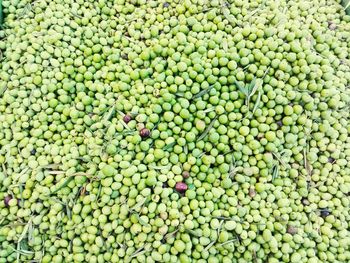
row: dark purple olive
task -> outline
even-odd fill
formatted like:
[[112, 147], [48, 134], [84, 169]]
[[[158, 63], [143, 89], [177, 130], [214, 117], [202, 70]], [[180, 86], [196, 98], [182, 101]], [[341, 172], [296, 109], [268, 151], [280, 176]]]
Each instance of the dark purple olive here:
[[35, 155], [36, 153], [36, 149], [33, 149], [30, 151], [31, 155]]
[[163, 5], [164, 9], [165, 8], [169, 7], [170, 4], [167, 2], [166, 1]]
[[149, 137], [150, 135], [150, 130], [149, 130], [146, 128], [142, 128], [140, 131], [140, 136], [143, 138]]
[[186, 179], [190, 177], [190, 173], [187, 171], [183, 171], [183, 175], [182, 173], [184, 179]]
[[325, 218], [326, 217], [330, 215], [332, 213], [327, 209], [322, 209], [321, 212], [321, 217]]
[[177, 182], [175, 186], [176, 191], [177, 191], [181, 193], [185, 192], [186, 191], [188, 187], [187, 187], [186, 183], [182, 182]]
[[328, 160], [328, 162], [333, 164], [335, 161], [335, 159], [331, 157], [329, 157]]
[[126, 114], [123, 118], [123, 120], [125, 123], [129, 123], [132, 119], [132, 117], [131, 116], [127, 114], [127, 116]]
[[9, 205], [9, 203], [12, 198], [11, 196], [6, 196], [4, 199], [4, 203], [7, 208]]

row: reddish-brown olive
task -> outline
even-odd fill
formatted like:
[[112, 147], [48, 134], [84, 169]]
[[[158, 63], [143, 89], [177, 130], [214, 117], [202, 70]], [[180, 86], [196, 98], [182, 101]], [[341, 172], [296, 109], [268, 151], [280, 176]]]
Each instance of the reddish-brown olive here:
[[177, 182], [175, 186], [176, 191], [180, 192], [181, 193], [185, 192], [188, 188], [186, 184], [187, 183], [181, 182]]
[[131, 116], [127, 114], [127, 116], [126, 114], [123, 118], [123, 121], [126, 123], [130, 122], [132, 119], [132, 117]]
[[143, 138], [149, 137], [150, 135], [150, 131], [146, 128], [142, 128], [140, 131], [140, 136]]

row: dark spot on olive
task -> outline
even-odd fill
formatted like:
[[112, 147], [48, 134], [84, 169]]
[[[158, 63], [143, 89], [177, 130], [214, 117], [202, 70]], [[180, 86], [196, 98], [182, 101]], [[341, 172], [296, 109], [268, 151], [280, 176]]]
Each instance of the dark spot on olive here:
[[297, 234], [298, 230], [297, 228], [289, 225], [287, 228], [287, 233], [292, 234], [290, 235], [294, 235]]

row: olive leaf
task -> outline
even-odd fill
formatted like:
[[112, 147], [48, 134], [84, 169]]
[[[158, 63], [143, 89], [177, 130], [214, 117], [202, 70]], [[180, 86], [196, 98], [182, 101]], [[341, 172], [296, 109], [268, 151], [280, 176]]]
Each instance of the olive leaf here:
[[258, 95], [258, 96], [256, 100], [252, 111], [252, 114], [253, 116], [256, 111], [260, 103], [261, 97], [261, 93], [259, 90]]
[[283, 157], [285, 153], [282, 153], [278, 154], [274, 152], [272, 152], [273, 156], [277, 159], [284, 169], [285, 168], [286, 168], [287, 165], [286, 164], [283, 160], [282, 157]]
[[176, 145], [176, 142], [171, 142], [173, 143], [170, 143], [166, 145], [163, 147], [163, 151], [166, 151], [172, 148]]
[[199, 98], [208, 93], [214, 88], [214, 85], [212, 85], [207, 88], [199, 92], [194, 95], [193, 94], [192, 100]]
[[129, 261], [130, 262], [132, 258], [136, 257], [145, 253], [149, 251], [149, 249], [145, 249], [145, 246], [142, 246], [142, 247], [138, 249], [130, 256]]
[[204, 132], [199, 136], [198, 141], [199, 141], [206, 137], [210, 130], [213, 128], [214, 124], [218, 117], [218, 115], [216, 115], [214, 119], [211, 122]]
[[19, 184], [20, 198], [20, 204], [23, 204], [23, 185], [21, 184]]
[[112, 117], [114, 113], [115, 115], [115, 105], [113, 105], [110, 109], [108, 113], [105, 115], [104, 120], [105, 121], [109, 121]]
[[236, 25], [240, 26], [240, 24], [238, 20], [232, 15], [231, 16], [229, 8], [225, 5], [223, 4], [221, 7], [221, 12], [223, 15], [232, 26], [236, 26]]
[[228, 52], [228, 44], [226, 39], [224, 39], [222, 43], [223, 49], [225, 52]]
[[126, 130], [130, 131], [131, 130], [129, 126], [122, 120], [119, 120], [119, 122], [123, 125]]
[[238, 238], [234, 238], [234, 239], [229, 240], [220, 244], [218, 244], [218, 247], [220, 247], [230, 243], [238, 241]]
[[245, 97], [245, 103], [248, 108], [249, 108], [249, 104], [251, 99], [253, 96], [261, 86], [262, 82], [261, 80], [257, 80], [255, 77], [250, 83], [244, 86], [239, 83], [236, 81], [235, 80], [235, 84]]
[[21, 255], [28, 256], [34, 254], [35, 252], [22, 249], [17, 249], [19, 248], [15, 249], [14, 247], [10, 246], [8, 246], [8, 247], [19, 255]]
[[98, 201], [102, 191], [102, 184], [99, 183], [99, 187], [98, 192], [96, 198], [97, 202]]
[[72, 217], [72, 213], [68, 203], [66, 203], [65, 206], [66, 213], [68, 218], [71, 220]]
[[56, 193], [68, 185], [74, 178], [75, 177], [71, 176], [67, 178], [64, 183], [57, 188], [52, 192], [51, 193], [51, 194], [55, 194]]
[[279, 165], [277, 164], [273, 166], [272, 171], [272, 181], [276, 181], [274, 180], [277, 179], [279, 175]]
[[135, 215], [139, 223], [144, 226], [149, 226], [149, 224], [144, 221], [137, 212], [133, 211], [130, 212]]
[[304, 148], [303, 153], [304, 161], [304, 165], [307, 172], [310, 177], [312, 173], [312, 169], [310, 164], [307, 158], [307, 149]]
[[188, 152], [188, 146], [186, 144], [184, 147], [184, 152], [187, 156]]
[[235, 80], [235, 84], [240, 91], [245, 95], [245, 97], [249, 96], [249, 94], [247, 86], [244, 86], [240, 84], [237, 80]]

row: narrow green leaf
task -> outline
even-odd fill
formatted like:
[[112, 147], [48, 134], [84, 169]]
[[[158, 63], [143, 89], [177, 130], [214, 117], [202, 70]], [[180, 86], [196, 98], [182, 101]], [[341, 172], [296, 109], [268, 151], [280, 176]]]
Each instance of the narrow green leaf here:
[[56, 193], [68, 185], [74, 178], [75, 177], [72, 176], [68, 177], [65, 181], [65, 182], [52, 192], [51, 193], [51, 194], [55, 194]]
[[262, 79], [263, 81], [268, 72], [270, 68], [270, 65], [265, 71], [263, 76]]
[[214, 88], [214, 85], [209, 86], [208, 88], [201, 91], [196, 94], [192, 97], [192, 100], [199, 98], [208, 93]]
[[211, 129], [213, 128], [214, 124], [218, 117], [218, 116], [217, 114], [215, 118], [214, 118], [206, 129], [198, 139], [198, 141], [199, 141], [206, 137]]
[[273, 166], [272, 173], [272, 181], [273, 181], [278, 178], [279, 174], [279, 167], [277, 164]]
[[106, 115], [104, 119], [105, 121], [109, 121], [112, 117], [115, 112], [115, 107], [114, 104]]
[[13, 250], [13, 251], [22, 255], [27, 256], [34, 254], [34, 253], [35, 252], [21, 249], [16, 249], [11, 246], [8, 246], [9, 248]]
[[68, 204], [68, 202], [65, 206], [67, 215], [67, 216], [71, 221], [72, 215], [71, 210]]
[[348, 2], [344, 8], [344, 10], [347, 10], [350, 6], [350, 1], [348, 1]]
[[28, 222], [25, 226], [18, 240], [18, 243], [20, 243], [26, 236], [30, 227], [31, 227], [32, 222], [32, 218], [30, 218]]
[[149, 197], [145, 197], [144, 199], [137, 203], [131, 208], [135, 211], [137, 210], [135, 209], [141, 208], [145, 203], [147, 199], [148, 201]]
[[96, 198], [97, 202], [98, 201], [102, 191], [102, 185], [103, 184], [99, 183], [99, 187], [98, 192]]
[[130, 131], [130, 127], [122, 120], [119, 120], [119, 122], [123, 125], [126, 130]]
[[172, 148], [173, 148], [173, 147], [176, 143], [177, 142], [173, 142], [171, 143], [170, 143], [166, 145], [163, 147], [163, 151], [166, 151]]
[[217, 245], [220, 247], [230, 243], [235, 242], [239, 239], [237, 238], [233, 239], [227, 241]]
[[133, 258], [143, 254], [149, 251], [148, 249], [144, 249], [144, 246], [138, 249], [130, 256], [129, 261]]
[[207, 113], [211, 112], [215, 110], [215, 107], [210, 107], [212, 108], [209, 108], [205, 110], [203, 110], [203, 113]]
[[3, 20], [3, 5], [2, 7], [3, 3], [2, 5], [2, 0], [0, 0], [0, 25], [2, 28]]
[[237, 25], [239, 24], [237, 20], [234, 16], [230, 14], [230, 10], [225, 6], [221, 8], [222, 12], [222, 13], [229, 23], [233, 26]]
[[189, 229], [186, 229], [186, 233], [187, 232], [191, 235], [196, 237], [200, 237], [201, 236], [194, 231]]
[[240, 85], [239, 82], [238, 83], [235, 79], [235, 84], [237, 87], [245, 96], [246, 98], [249, 94], [247, 89], [246, 88], [246, 87]]
[[248, 86], [248, 88], [249, 96], [255, 95], [254, 94], [254, 92], [252, 91], [256, 90], [256, 78], [255, 76]]
[[118, 110], [117, 111], [123, 118], [125, 115], [122, 111]]
[[311, 166], [307, 158], [307, 151], [304, 147], [304, 155], [303, 153], [304, 157], [304, 165], [307, 172], [310, 177], [312, 173], [312, 171]]
[[120, 134], [124, 136], [132, 135], [137, 131], [133, 130], [125, 130], [127, 131], [122, 131]]
[[208, 251], [216, 242], [218, 240], [215, 240], [211, 242], [207, 245], [208, 246], [204, 248], [204, 251]]
[[148, 226], [148, 225], [139, 215], [139, 214], [133, 211], [132, 213], [135, 214], [136, 217], [139, 223], [144, 226]]
[[278, 154], [274, 153], [273, 151], [272, 153], [279, 162], [283, 167], [284, 168], [286, 168], [286, 164], [285, 163]]
[[236, 166], [236, 161], [234, 155], [232, 155], [232, 157], [230, 165], [229, 173], [231, 176], [231, 174], [234, 170]]
[[21, 184], [19, 184], [20, 198], [20, 204], [23, 204], [23, 185]]
[[261, 93], [259, 90], [258, 95], [258, 96], [255, 102], [252, 113], [254, 116], [254, 114], [258, 107], [260, 103], [261, 97]]
[[52, 170], [47, 173], [51, 175], [56, 175], [65, 174], [65, 172], [63, 171], [56, 170]]
[[168, 169], [171, 167], [169, 166], [150, 166], [149, 168], [156, 170], [159, 170]]
[[228, 44], [226, 39], [223, 39], [222, 46], [223, 46], [223, 50], [226, 52], [228, 52]]
[[188, 152], [188, 148], [186, 144], [184, 147], [184, 152], [187, 156]]

